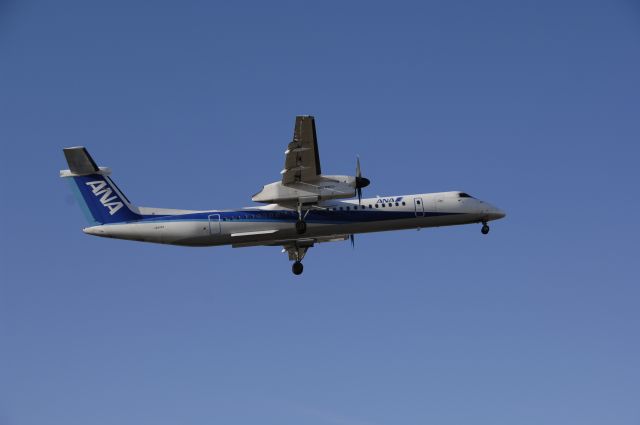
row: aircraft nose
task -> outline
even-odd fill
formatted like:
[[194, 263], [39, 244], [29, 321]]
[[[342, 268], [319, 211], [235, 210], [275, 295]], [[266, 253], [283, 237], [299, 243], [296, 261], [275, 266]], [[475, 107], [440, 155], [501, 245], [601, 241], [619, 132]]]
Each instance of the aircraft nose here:
[[491, 214], [493, 217], [493, 219], [501, 219], [505, 217], [506, 215], [506, 213], [502, 210], [498, 208], [494, 208], [494, 209], [491, 213]]
[[504, 218], [507, 214], [502, 210], [488, 203], [484, 203], [485, 207], [483, 212], [484, 212], [486, 218], [485, 219], [489, 221], [490, 220], [496, 220]]

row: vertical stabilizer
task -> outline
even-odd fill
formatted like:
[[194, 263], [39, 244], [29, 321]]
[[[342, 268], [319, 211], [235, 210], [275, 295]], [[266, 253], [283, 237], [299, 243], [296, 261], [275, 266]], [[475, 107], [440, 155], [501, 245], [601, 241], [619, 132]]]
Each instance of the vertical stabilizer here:
[[98, 167], [84, 147], [71, 147], [63, 150], [69, 166], [69, 170], [62, 170], [59, 176], [71, 179], [71, 185], [78, 196], [79, 201], [83, 208], [87, 217], [92, 224], [101, 224], [118, 223], [134, 221], [141, 218], [124, 194], [119, 189], [109, 176], [110, 170], [104, 167]]

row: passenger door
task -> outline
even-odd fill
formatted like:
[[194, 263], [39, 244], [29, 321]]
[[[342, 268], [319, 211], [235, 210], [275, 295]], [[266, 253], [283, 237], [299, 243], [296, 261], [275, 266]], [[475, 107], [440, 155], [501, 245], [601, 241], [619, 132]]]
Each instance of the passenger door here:
[[209, 222], [209, 231], [211, 235], [217, 235], [221, 233], [221, 218], [220, 214], [212, 214], [208, 216]]

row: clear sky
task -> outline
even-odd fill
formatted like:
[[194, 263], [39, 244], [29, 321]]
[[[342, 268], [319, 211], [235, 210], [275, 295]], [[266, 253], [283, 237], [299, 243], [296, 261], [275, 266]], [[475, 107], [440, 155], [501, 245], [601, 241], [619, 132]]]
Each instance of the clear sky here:
[[[640, 291], [638, 278], [640, 94], [640, 5], [635, 1], [555, 1], [276, 2], [5, 0], [0, 3], [0, 152], [2, 232], [0, 238], [0, 424], [5, 425], [211, 425], [581, 424], [640, 424]], [[322, 167], [327, 173], [353, 173], [357, 154], [371, 183], [364, 196], [464, 190], [508, 211], [484, 238], [478, 225], [357, 236], [355, 251], [346, 243], [324, 244], [309, 251], [302, 277], [292, 276], [287, 258], [278, 248], [182, 248], [95, 238], [83, 234], [84, 218], [58, 171], [66, 166], [61, 147], [84, 144], [136, 205], [202, 209], [246, 207], [261, 185], [278, 179], [297, 113], [316, 115]]]

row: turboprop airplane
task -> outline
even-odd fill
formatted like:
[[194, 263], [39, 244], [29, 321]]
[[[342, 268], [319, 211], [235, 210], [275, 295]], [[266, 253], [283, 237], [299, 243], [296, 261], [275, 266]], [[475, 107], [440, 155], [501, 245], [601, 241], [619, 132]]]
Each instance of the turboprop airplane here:
[[185, 246], [209, 246], [230, 245], [234, 247], [269, 246], [281, 246], [293, 263], [292, 270], [297, 276], [303, 272], [302, 261], [308, 249], [319, 243], [351, 240], [352, 245], [356, 234], [360, 233], [482, 223], [481, 233], [486, 235], [489, 231], [488, 222], [505, 217], [503, 211], [466, 193], [458, 191], [362, 198], [362, 189], [371, 183], [362, 175], [358, 158], [355, 176], [321, 174], [314, 116], [297, 116], [293, 138], [285, 153], [285, 163], [280, 180], [266, 185], [251, 200], [267, 205], [228, 210], [187, 210], [143, 207], [134, 206], [109, 176], [109, 168], [97, 166], [85, 147], [71, 147], [63, 149], [69, 168], [60, 172], [60, 176], [69, 179], [92, 226], [82, 229], [87, 234], [111, 238]]

